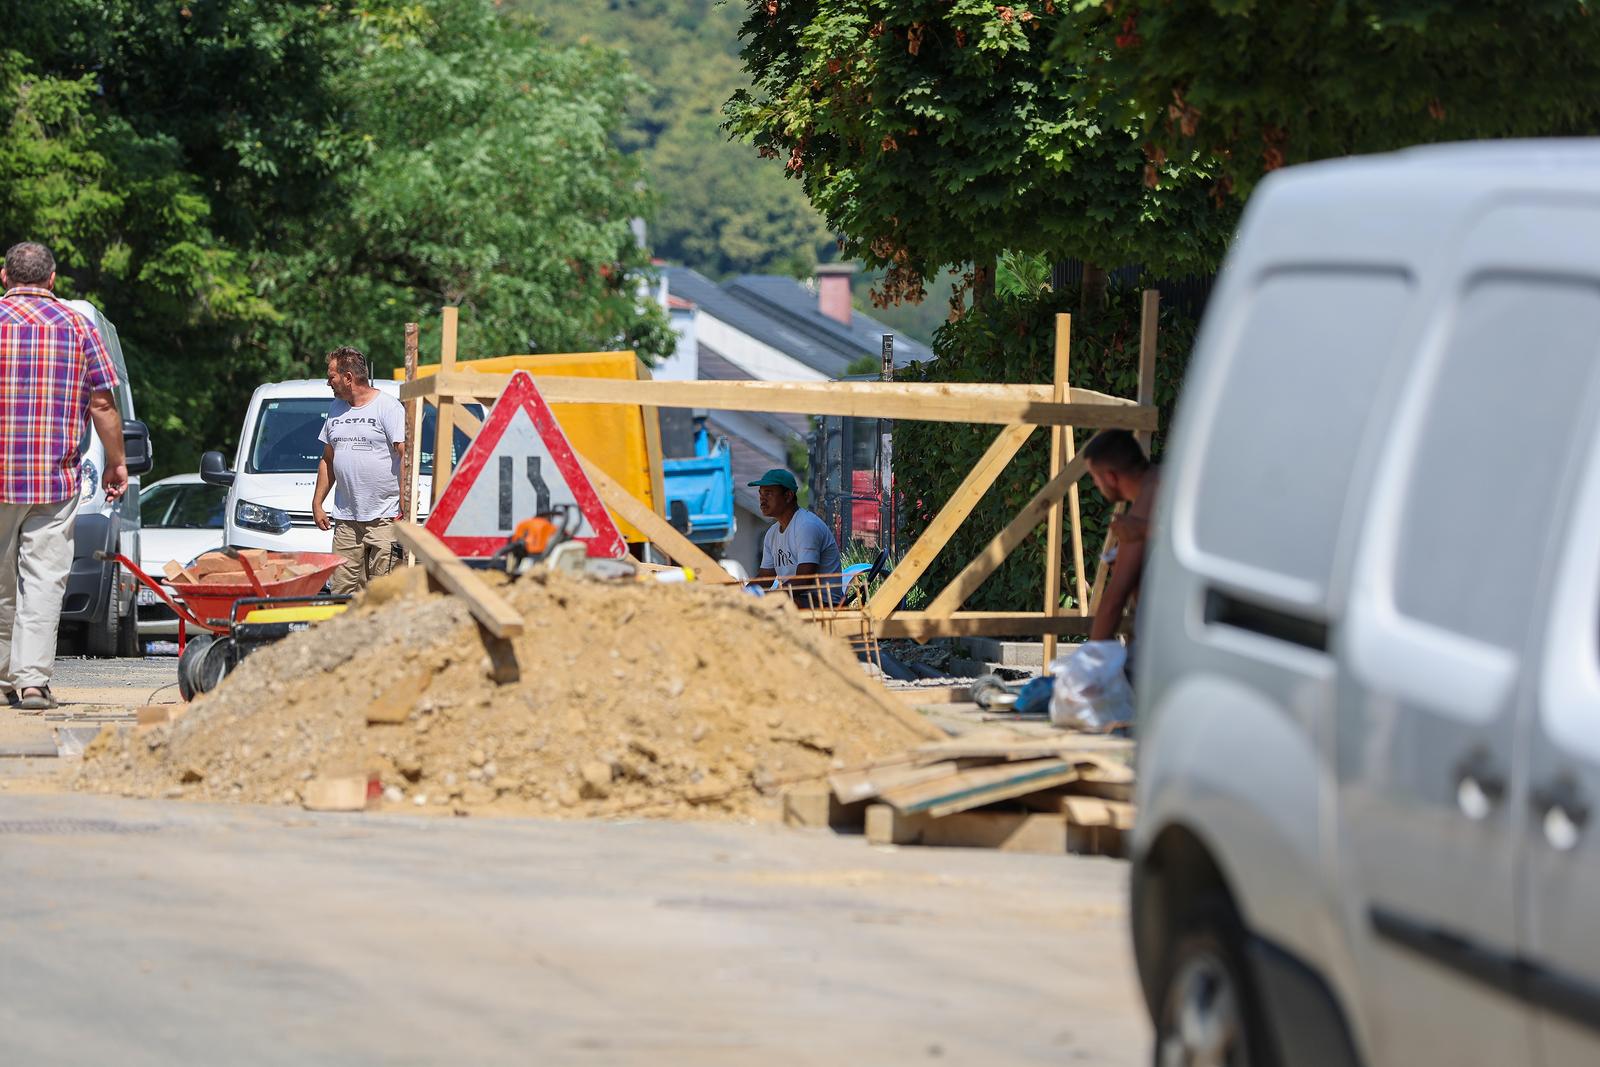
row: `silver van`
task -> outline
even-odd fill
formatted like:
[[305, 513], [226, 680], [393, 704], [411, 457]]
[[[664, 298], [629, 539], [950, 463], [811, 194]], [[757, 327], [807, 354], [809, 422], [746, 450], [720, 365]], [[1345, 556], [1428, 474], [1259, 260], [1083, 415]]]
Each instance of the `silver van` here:
[[1171, 438], [1139, 621], [1139, 818], [1133, 846], [1132, 927], [1141, 980], [1157, 1029], [1157, 1064], [1592, 1066], [1600, 1062], [1600, 791], [1600, 142], [1541, 141], [1439, 147], [1298, 167], [1269, 177], [1252, 198], [1205, 319]]

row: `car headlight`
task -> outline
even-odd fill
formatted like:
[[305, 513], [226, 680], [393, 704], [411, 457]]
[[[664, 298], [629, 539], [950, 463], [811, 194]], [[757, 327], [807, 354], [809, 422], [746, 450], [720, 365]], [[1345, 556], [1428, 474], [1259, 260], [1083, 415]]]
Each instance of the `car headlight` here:
[[88, 501], [94, 497], [98, 482], [98, 472], [91, 460], [85, 459], [81, 461], [80, 476], [81, 481], [80, 490], [81, 496], [84, 501]]
[[288, 532], [292, 525], [287, 511], [241, 500], [236, 504], [235, 515], [235, 522], [242, 527], [280, 534]]

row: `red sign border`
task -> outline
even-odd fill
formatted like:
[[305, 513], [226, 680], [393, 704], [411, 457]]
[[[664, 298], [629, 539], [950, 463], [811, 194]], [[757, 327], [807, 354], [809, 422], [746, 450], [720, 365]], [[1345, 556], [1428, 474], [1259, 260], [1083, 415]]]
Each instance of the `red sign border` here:
[[594, 536], [578, 538], [586, 543], [588, 556], [623, 557], [627, 547], [617, 526], [576, 458], [553, 413], [526, 371], [514, 371], [509, 383], [491, 409], [481, 429], [465, 453], [424, 525], [461, 557], [478, 558], [490, 556], [505, 544], [505, 537], [479, 537], [449, 536], [445, 533], [518, 409], [526, 410], [583, 515], [595, 531]]

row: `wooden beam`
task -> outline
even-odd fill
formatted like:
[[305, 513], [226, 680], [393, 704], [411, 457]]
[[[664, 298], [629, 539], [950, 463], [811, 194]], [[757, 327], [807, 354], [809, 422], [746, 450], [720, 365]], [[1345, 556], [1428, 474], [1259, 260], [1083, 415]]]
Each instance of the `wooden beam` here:
[[[1052, 616], [1060, 614], [1063, 504], [1058, 501], [1050, 507], [1047, 520], [1045, 571], [1044, 613]], [[1054, 388], [1057, 399], [1064, 399], [1070, 387], [1071, 314], [1057, 314], [1054, 350]], [[1085, 590], [1078, 486], [1075, 482], [1068, 491], [1069, 512], [1066, 516], [1070, 529], [1075, 565], [1075, 573], [1081, 614]], [[1075, 454], [1075, 429], [1068, 427], [1051, 427], [1049, 474], [1053, 479]], [[1042, 639], [1043, 662], [1047, 667], [1054, 660], [1056, 652], [1056, 634], [1047, 632]]]
[[[654, 509], [659, 513], [666, 514], [669, 510], [665, 490], [663, 464], [663, 454], [659, 410], [655, 407], [646, 405], [640, 407], [645, 440], [646, 459]], [[653, 380], [651, 369], [640, 360], [635, 359], [636, 372], [639, 379], [645, 381]]]
[[[455, 405], [447, 395], [437, 397], [437, 417], [436, 422], [432, 490], [435, 505], [440, 500], [453, 469], [453, 446]], [[457, 351], [458, 307], [447, 306], [442, 309], [442, 320], [440, 378], [454, 376]], [[421, 383], [414, 381], [402, 385], [402, 399], [407, 399], [406, 390], [414, 388]]]
[[875, 620], [887, 619], [895, 613], [901, 600], [927, 569], [1033, 432], [1033, 425], [1023, 424], [1004, 429], [974, 466], [921, 535], [885, 579], [867, 606], [867, 614]]
[[456, 406], [454, 419], [456, 427], [462, 431], [470, 440], [476, 437], [482, 430], [483, 422], [464, 406]]
[[933, 601], [925, 611], [929, 617], [948, 617], [961, 607], [965, 602], [1046, 517], [1051, 505], [1062, 498], [1071, 486], [1083, 476], [1086, 465], [1080, 453], [1072, 459], [1060, 473], [1043, 487], [1004, 529], [993, 538], [982, 552], [967, 565]]
[[922, 612], [900, 612], [893, 616], [873, 625], [879, 639], [904, 638], [921, 642], [941, 637], [1020, 637], [1040, 636], [1048, 632], [1061, 636], [1084, 637], [1089, 632], [1092, 617], [1073, 615], [1048, 616], [1042, 613], [1000, 612], [955, 612], [948, 616], [934, 617]]
[[[1159, 290], [1147, 289], [1141, 294], [1141, 322], [1137, 390], [1138, 404], [1145, 407], [1154, 407], [1160, 295]], [[1151, 446], [1151, 431], [1154, 427], [1140, 428], [1137, 438], [1148, 454]]]
[[406, 549], [412, 552], [428, 573], [443, 589], [463, 600], [472, 614], [490, 634], [497, 638], [510, 638], [522, 634], [524, 627], [523, 616], [486, 584], [476, 571], [469, 567], [436, 536], [425, 528], [406, 522], [394, 523], [396, 537]]
[[679, 565], [691, 568], [696, 572], [696, 579], [702, 582], [736, 584], [736, 580], [723, 569], [718, 562], [662, 517], [634, 497], [595, 464], [574, 453], [604, 503], [636, 528]]
[[992, 811], [970, 811], [935, 819], [925, 814], [903, 815], [887, 804], [868, 805], [865, 820], [865, 835], [870, 844], [918, 844], [932, 846], [992, 848], [1002, 851], [1052, 854], [1065, 854], [1067, 850], [1067, 818], [1060, 814]]
[[[598, 403], [918, 420], [1000, 424], [1073, 425], [1089, 428], [1155, 429], [1157, 417], [1155, 409], [1099, 399], [1055, 401], [1051, 386], [950, 383], [707, 381], [635, 381], [535, 375], [535, 384], [550, 403]], [[510, 377], [506, 375], [443, 370], [402, 386], [401, 398], [496, 398]]]
[[[424, 402], [419, 400], [405, 402], [405, 454], [402, 473], [405, 505], [402, 516], [406, 521], [415, 522], [419, 506], [418, 493], [420, 473], [421, 427]], [[405, 381], [412, 381], [416, 378], [418, 358], [419, 323], [405, 323], [403, 341]]]

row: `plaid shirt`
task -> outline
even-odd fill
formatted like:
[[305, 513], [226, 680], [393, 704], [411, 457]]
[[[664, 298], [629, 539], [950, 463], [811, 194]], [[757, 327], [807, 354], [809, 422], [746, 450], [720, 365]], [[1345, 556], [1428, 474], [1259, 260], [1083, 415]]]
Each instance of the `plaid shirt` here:
[[77, 492], [80, 441], [84, 433], [91, 392], [112, 389], [117, 383], [114, 367], [101, 338], [91, 323], [44, 288], [20, 286], [8, 290], [0, 300], [0, 502], [16, 504], [54, 503]]

